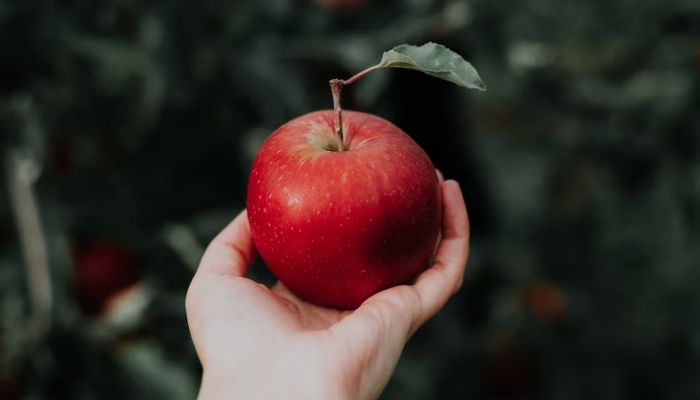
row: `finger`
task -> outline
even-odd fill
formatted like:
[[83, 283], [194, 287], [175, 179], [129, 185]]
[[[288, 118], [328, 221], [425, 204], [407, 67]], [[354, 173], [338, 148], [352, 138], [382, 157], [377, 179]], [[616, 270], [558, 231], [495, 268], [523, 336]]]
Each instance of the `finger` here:
[[[432, 265], [434, 261], [437, 250], [442, 237], [442, 232], [440, 232], [436, 241], [435, 245], [431, 254], [432, 254], [431, 258], [430, 259], [430, 265]], [[444, 182], [444, 178], [443, 174], [440, 170], [436, 168], [435, 171], [438, 178], [439, 184], [441, 189], [442, 189], [442, 185]], [[442, 193], [440, 193], [440, 199], [442, 199]]]
[[434, 265], [419, 276], [413, 286], [419, 296], [421, 305], [421, 312], [414, 323], [413, 329], [416, 329], [440, 310], [451, 296], [458, 291], [462, 283], [468, 255], [469, 245], [469, 224], [467, 211], [461, 191], [456, 181], [448, 180], [443, 183], [443, 225], [442, 238], [435, 257]]
[[421, 313], [420, 297], [412, 286], [402, 285], [390, 288], [380, 292], [367, 299], [359, 308], [352, 312], [339, 322], [331, 327], [332, 331], [338, 333], [344, 345], [349, 345], [353, 351], [359, 352], [374, 349], [378, 352], [399, 353], [411, 334], [415, 321]]
[[197, 274], [218, 275], [225, 275], [237, 277], [245, 276], [248, 268], [254, 256], [254, 248], [246, 210], [244, 210], [214, 238], [205, 251], [200, 262]]
[[436, 168], [435, 170], [439, 181], [440, 183], [444, 182], [444, 176], [442, 172], [438, 169]]

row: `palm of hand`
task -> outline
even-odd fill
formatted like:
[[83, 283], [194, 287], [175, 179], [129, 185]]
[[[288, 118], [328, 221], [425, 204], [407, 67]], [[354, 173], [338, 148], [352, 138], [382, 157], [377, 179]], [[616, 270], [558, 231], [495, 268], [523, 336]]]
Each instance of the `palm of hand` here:
[[[233, 279], [222, 277], [217, 285], [210, 284], [206, 298], [197, 300], [188, 299], [188, 311], [192, 333], [203, 364], [209, 364], [221, 369], [229, 369], [227, 362], [231, 355], [239, 355], [243, 359], [275, 359], [279, 368], [292, 370], [302, 357], [312, 368], [303, 367], [303, 373], [312, 373], [312, 380], [324, 374], [343, 377], [337, 383], [345, 389], [346, 398], [372, 398], [377, 396], [388, 379], [408, 335], [408, 327], [393, 327], [401, 321], [386, 321], [387, 327], [380, 327], [373, 319], [382, 317], [372, 315], [368, 318], [360, 313], [345, 323], [340, 323], [354, 315], [353, 311], [324, 308], [302, 301], [279, 282], [272, 289], [245, 278]], [[376, 383], [370, 381], [362, 388], [351, 383], [363, 380], [362, 375], [370, 372]], [[208, 326], [204, 332], [198, 332], [196, 326]], [[379, 351], [380, 346], [386, 349], [394, 347], [397, 351]], [[267, 343], [265, 352], [260, 350], [262, 343]], [[268, 393], [260, 398], [276, 397]], [[301, 380], [306, 378], [297, 374], [296, 379]], [[207, 319], [206, 323], [198, 322], [203, 317]], [[393, 342], [393, 347], [384, 342]], [[335, 394], [331, 398], [342, 398]]]

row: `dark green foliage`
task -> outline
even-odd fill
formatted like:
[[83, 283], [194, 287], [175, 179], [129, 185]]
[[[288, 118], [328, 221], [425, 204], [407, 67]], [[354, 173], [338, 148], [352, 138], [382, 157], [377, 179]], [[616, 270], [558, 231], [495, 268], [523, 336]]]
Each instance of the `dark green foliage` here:
[[[488, 92], [470, 92], [408, 70], [377, 71], [344, 91], [344, 107], [380, 114], [403, 128], [422, 145], [445, 175], [460, 180], [470, 209], [473, 243], [464, 289], [441, 314], [412, 339], [384, 396], [389, 399], [697, 399], [700, 394], [700, 39], [700, 2], [558, 1], [370, 1], [358, 9], [337, 10], [317, 6], [311, 1], [73, 1], [0, 1], [0, 148], [5, 162], [0, 195], [0, 397], [173, 399], [194, 397], [199, 381], [199, 365], [189, 339], [184, 313], [184, 294], [203, 247], [243, 206], [248, 167], [260, 143], [276, 127], [295, 116], [332, 105], [327, 83], [330, 78], [345, 78], [377, 62], [383, 51], [400, 43], [440, 42], [467, 58], [488, 85]], [[134, 314], [110, 320], [83, 315], [73, 288], [73, 254], [92, 240], [111, 241], [129, 250], [142, 281], [136, 302], [125, 307]], [[37, 174], [32, 186], [47, 245], [52, 297], [49, 317], [41, 317], [27, 275], [14, 217], [32, 207], [25, 201], [13, 208], [12, 196], [23, 185], [10, 171], [18, 157]], [[252, 276], [270, 283], [270, 275], [258, 264]], [[50, 319], [47, 333], [30, 323]], [[37, 235], [24, 237], [36, 245]]]

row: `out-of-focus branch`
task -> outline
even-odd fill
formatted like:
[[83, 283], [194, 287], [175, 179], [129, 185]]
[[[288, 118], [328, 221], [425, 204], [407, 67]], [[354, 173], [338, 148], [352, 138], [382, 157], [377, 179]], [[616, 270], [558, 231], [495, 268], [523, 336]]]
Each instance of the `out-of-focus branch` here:
[[50, 326], [52, 299], [51, 285], [46, 242], [33, 189], [33, 185], [39, 175], [39, 167], [33, 156], [18, 149], [9, 150], [7, 161], [7, 180], [10, 197], [24, 258], [29, 292], [31, 300], [33, 314], [29, 324], [30, 331], [32, 335], [31, 339], [39, 340], [47, 333]]
[[163, 236], [165, 240], [180, 258], [185, 265], [193, 271], [196, 271], [200, 258], [204, 251], [203, 247], [197, 240], [191, 229], [185, 224], [172, 222], [163, 229]]

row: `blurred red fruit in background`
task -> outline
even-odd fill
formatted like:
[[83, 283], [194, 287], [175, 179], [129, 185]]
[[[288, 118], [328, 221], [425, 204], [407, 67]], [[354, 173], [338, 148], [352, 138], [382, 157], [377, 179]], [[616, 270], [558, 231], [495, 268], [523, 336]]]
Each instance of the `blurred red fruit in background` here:
[[566, 305], [564, 297], [559, 289], [551, 283], [544, 281], [539, 281], [532, 284], [526, 289], [525, 296], [525, 301], [528, 311], [539, 320], [552, 322], [560, 320], [564, 315], [566, 309]]
[[139, 278], [139, 272], [133, 254], [125, 247], [117, 242], [109, 241], [94, 241], [81, 243], [73, 250], [73, 270], [76, 295], [81, 308], [87, 315], [97, 315], [103, 310], [110, 299], [138, 282]]

